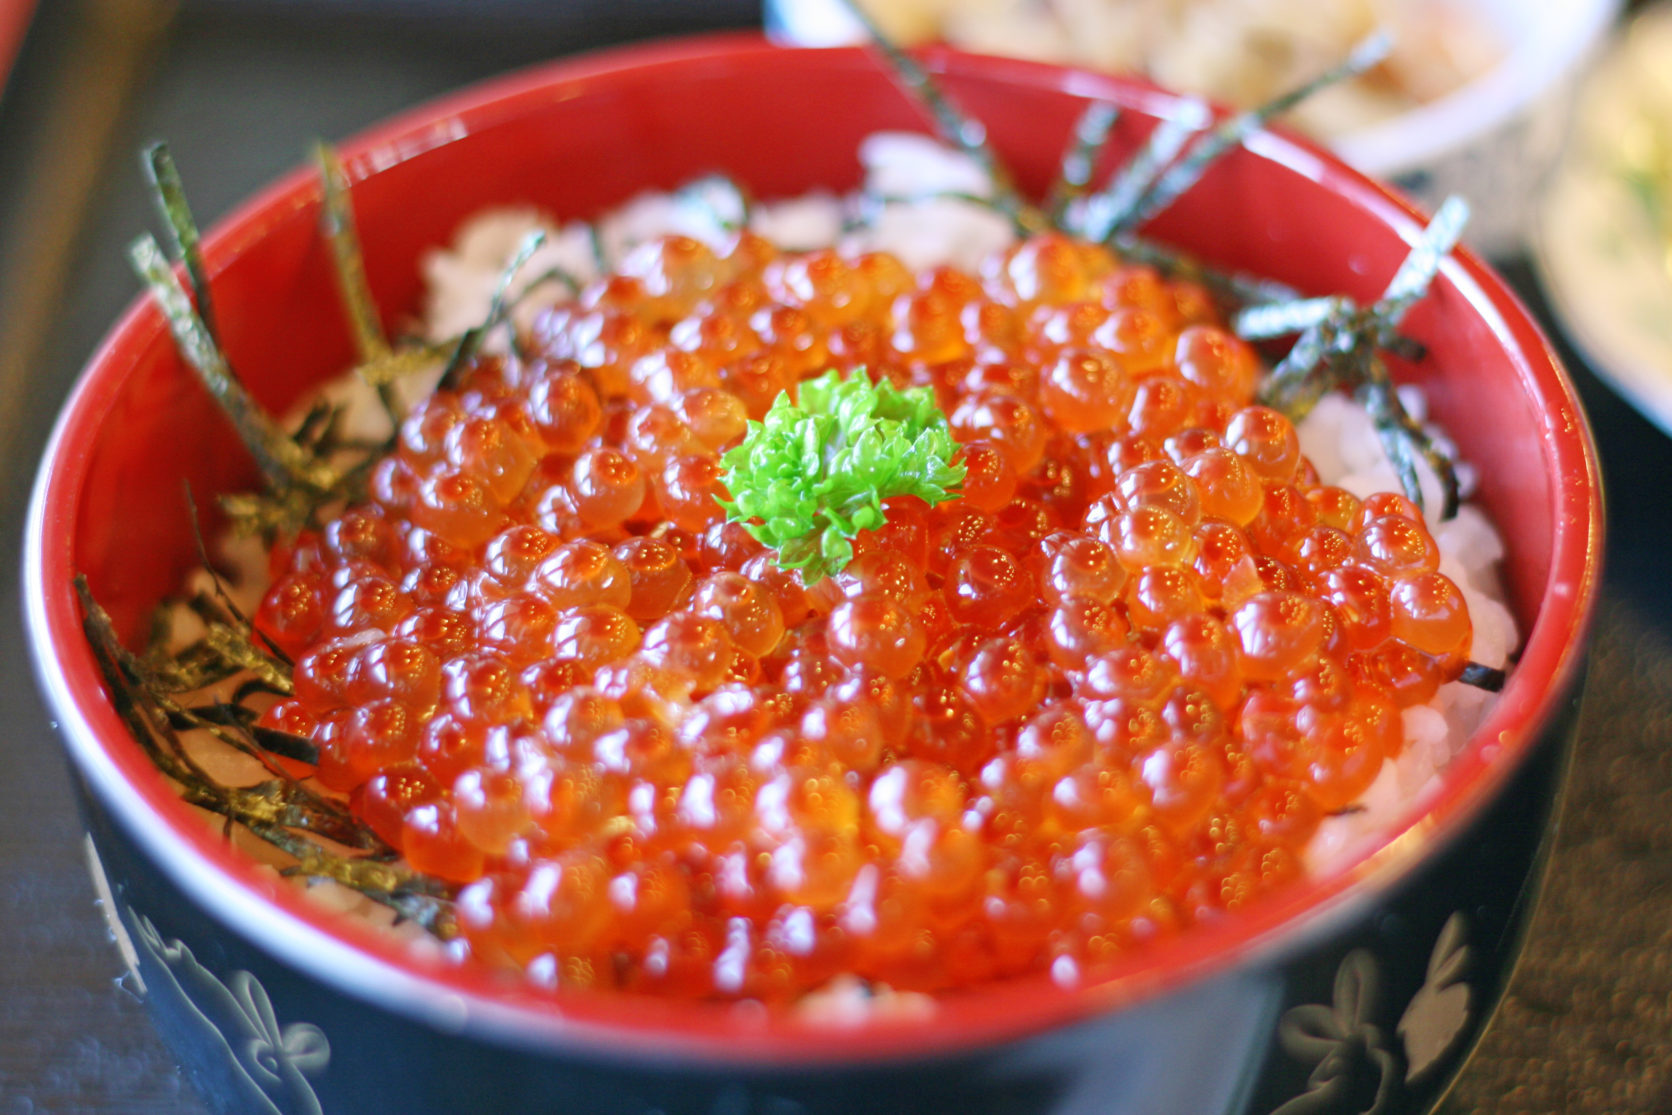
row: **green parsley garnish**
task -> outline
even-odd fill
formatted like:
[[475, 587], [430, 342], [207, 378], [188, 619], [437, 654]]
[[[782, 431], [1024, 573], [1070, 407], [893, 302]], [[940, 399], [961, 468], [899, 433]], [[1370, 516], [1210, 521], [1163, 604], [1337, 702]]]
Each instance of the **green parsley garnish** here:
[[807, 585], [841, 570], [853, 557], [852, 539], [861, 531], [879, 528], [887, 521], [881, 502], [895, 496], [912, 495], [932, 505], [955, 498], [966, 469], [950, 462], [957, 446], [929, 388], [897, 389], [889, 382], [874, 383], [862, 368], [844, 379], [834, 370], [800, 384], [796, 402], [783, 392], [761, 422], [750, 422], [743, 443], [724, 454], [725, 484], [732, 498], [720, 501], [733, 521], [741, 522], [756, 539], [777, 550], [780, 568], [800, 570]]

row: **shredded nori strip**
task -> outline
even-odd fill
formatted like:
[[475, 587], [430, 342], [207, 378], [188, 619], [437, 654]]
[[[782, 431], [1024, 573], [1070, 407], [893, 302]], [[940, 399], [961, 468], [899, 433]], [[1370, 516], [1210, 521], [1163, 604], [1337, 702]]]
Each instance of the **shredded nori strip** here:
[[331, 250], [343, 303], [350, 322], [361, 361], [374, 362], [387, 355], [390, 347], [384, 333], [367, 277], [350, 196], [350, 184], [340, 159], [332, 147], [320, 142], [314, 149], [322, 190], [321, 225]]
[[1274, 118], [1323, 89], [1362, 74], [1385, 59], [1392, 45], [1391, 37], [1378, 32], [1354, 48], [1343, 62], [1316, 77], [1260, 106], [1232, 116], [1203, 136], [1180, 161], [1165, 170], [1151, 183], [1129, 209], [1118, 213], [1113, 231], [1134, 228], [1171, 204], [1197, 183], [1209, 167], [1228, 151], [1240, 145], [1251, 135], [1263, 128]]
[[217, 335], [209, 280], [201, 251], [201, 240], [197, 224], [193, 218], [180, 176], [167, 145], [159, 142], [144, 148], [142, 163], [152, 190], [153, 198], [175, 249], [175, 257], [185, 265], [198, 315], [212, 338]]
[[1453, 464], [1403, 406], [1380, 351], [1410, 351], [1397, 329], [1408, 311], [1427, 292], [1444, 259], [1458, 242], [1469, 207], [1455, 196], [1446, 200], [1420, 235], [1376, 303], [1363, 309], [1346, 296], [1288, 301], [1247, 307], [1234, 316], [1234, 329], [1246, 339], [1259, 340], [1299, 331], [1295, 344], [1262, 383], [1260, 400], [1299, 420], [1328, 392], [1346, 388], [1368, 411], [1408, 498], [1420, 507], [1425, 503], [1415, 462], [1422, 458], [1435, 473], [1443, 489], [1439, 519], [1455, 516], [1461, 493]]
[[1487, 666], [1471, 661], [1465, 667], [1459, 680], [1466, 684], [1494, 693], [1501, 691], [1507, 679], [1507, 675], [1504, 670]]
[[1177, 115], [1162, 119], [1153, 127], [1136, 153], [1111, 178], [1104, 188], [1088, 196], [1082, 204], [1081, 230], [1085, 238], [1100, 243], [1138, 223], [1140, 209], [1165, 170], [1210, 118], [1206, 105], [1191, 98], [1180, 102]]
[[440, 378], [440, 388], [450, 388], [455, 385], [458, 377], [478, 353], [488, 333], [506, 319], [511, 304], [508, 300], [509, 289], [517, 274], [545, 241], [545, 232], [536, 228], [525, 234], [511, 260], [502, 273], [494, 290], [486, 318], [481, 324], [466, 331], [459, 340]]
[[[268, 751], [258, 745], [262, 737], [247, 729], [243, 717], [214, 704], [201, 711], [182, 707], [156, 688], [143, 660], [122, 646], [106, 613], [93, 598], [83, 576], [74, 582], [82, 607], [83, 629], [119, 715], [160, 772], [179, 785], [181, 800], [217, 814], [295, 858], [299, 862], [283, 872], [336, 880], [444, 937], [452, 933], [452, 886], [396, 863], [394, 851], [342, 805], [315, 792], [270, 763], [268, 755], [284, 755], [287, 749]], [[215, 780], [190, 757], [177, 732], [184, 729], [207, 730], [226, 743], [269, 763], [277, 777], [250, 786], [228, 787]], [[325, 839], [360, 855], [339, 853], [318, 843], [313, 836]], [[304, 757], [304, 747], [287, 757]]]
[[871, 45], [884, 56], [898, 84], [928, 111], [939, 135], [947, 142], [977, 162], [993, 185], [994, 198], [991, 204], [1009, 217], [1017, 229], [1025, 234], [1045, 231], [1049, 226], [1041, 213], [1026, 202], [1016, 187], [1011, 175], [988, 143], [986, 127], [982, 122], [962, 112], [914, 58], [885, 36], [862, 6], [852, 0], [844, 0], [845, 8], [863, 28]]
[[1059, 226], [1068, 205], [1086, 193], [1097, 165], [1109, 142], [1121, 115], [1120, 107], [1108, 102], [1094, 101], [1089, 103], [1074, 127], [1070, 145], [1064, 153], [1057, 178], [1047, 195], [1043, 208]]
[[183, 357], [233, 421], [271, 487], [283, 492], [297, 489], [325, 493], [335, 488], [340, 478], [329, 464], [305, 452], [294, 440], [287, 436], [250, 396], [235, 375], [212, 334], [197, 313], [154, 238], [145, 233], [129, 247], [130, 260], [161, 309]]

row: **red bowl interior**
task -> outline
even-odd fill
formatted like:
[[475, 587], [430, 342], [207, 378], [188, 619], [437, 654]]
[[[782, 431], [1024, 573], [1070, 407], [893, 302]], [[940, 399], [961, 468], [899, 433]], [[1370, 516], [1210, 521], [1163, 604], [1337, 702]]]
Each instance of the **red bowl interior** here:
[[[40, 475], [26, 548], [26, 590], [39, 670], [79, 765], [107, 806], [146, 829], [166, 869], [289, 960], [417, 1013], [442, 995], [525, 1042], [584, 1039], [731, 1058], [818, 1060], [915, 1053], [1012, 1036], [1109, 1008], [1290, 945], [1321, 918], [1371, 898], [1467, 821], [1532, 745], [1573, 677], [1597, 587], [1601, 516], [1597, 468], [1578, 401], [1546, 342], [1501, 282], [1460, 251], [1407, 323], [1431, 356], [1399, 373], [1426, 386], [1432, 408], [1482, 474], [1479, 497], [1509, 538], [1505, 581], [1528, 642], [1494, 714], [1456, 763], [1428, 811], [1404, 818], [1386, 844], [1341, 872], [1276, 893], [1239, 916], [1188, 932], [1076, 990], [1040, 978], [997, 985], [946, 999], [934, 1027], [882, 1018], [833, 1033], [793, 1017], [605, 995], [536, 998], [487, 973], [425, 964], [358, 925], [336, 921], [245, 863], [180, 803], [123, 730], [82, 638], [70, 578], [80, 571], [129, 638], [197, 560], [180, 484], [187, 479], [201, 508], [213, 493], [253, 482], [254, 471], [214, 404], [179, 362], [157, 312], [139, 301], [104, 342], [68, 404]], [[645, 188], [667, 188], [720, 169], [762, 198], [857, 184], [859, 140], [879, 128], [925, 128], [922, 116], [866, 51], [782, 52], [747, 34], [625, 49], [522, 74], [418, 110], [343, 146], [372, 287], [393, 330], [418, 304], [420, 252], [447, 241], [462, 218], [489, 203], [535, 203], [562, 217], [589, 217]], [[1404, 203], [1306, 143], [1264, 134], [1224, 161], [1150, 230], [1222, 266], [1247, 269], [1314, 291], [1373, 299], [1395, 270], [1422, 222]], [[299, 170], [223, 222], [206, 241], [219, 321], [230, 358], [263, 404], [279, 409], [350, 363], [353, 349], [317, 224], [318, 192], [310, 173]], [[1026, 189], [1048, 183], [1087, 95], [1128, 105], [1115, 147], [1127, 151], [1173, 98], [1137, 83], [1018, 62], [936, 53], [928, 59], [958, 101], [982, 121]]]

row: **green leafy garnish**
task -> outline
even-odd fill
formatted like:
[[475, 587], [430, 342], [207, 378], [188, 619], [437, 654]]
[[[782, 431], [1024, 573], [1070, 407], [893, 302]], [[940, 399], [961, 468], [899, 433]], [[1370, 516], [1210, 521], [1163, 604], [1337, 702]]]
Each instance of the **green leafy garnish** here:
[[843, 569], [853, 556], [852, 541], [860, 531], [879, 528], [887, 521], [882, 502], [894, 496], [914, 496], [932, 505], [954, 498], [966, 470], [950, 461], [956, 449], [948, 423], [927, 387], [899, 390], [886, 381], [875, 384], [861, 368], [845, 379], [834, 370], [800, 384], [797, 401], [782, 393], [761, 422], [750, 422], [743, 443], [724, 454], [725, 482], [732, 499], [720, 501], [731, 520], [741, 522], [757, 540], [777, 550], [780, 568], [801, 570], [805, 583], [812, 584]]

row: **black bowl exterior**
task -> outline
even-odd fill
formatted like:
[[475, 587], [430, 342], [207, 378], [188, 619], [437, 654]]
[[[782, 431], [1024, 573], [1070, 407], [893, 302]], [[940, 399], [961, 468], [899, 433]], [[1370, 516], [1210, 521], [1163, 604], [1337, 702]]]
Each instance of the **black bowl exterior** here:
[[466, 1112], [646, 1115], [839, 1115], [850, 1112], [1093, 1115], [1390, 1115], [1431, 1110], [1455, 1075], [1502, 995], [1531, 915], [1553, 829], [1551, 822], [1577, 719], [1577, 695], [1565, 703], [1499, 796], [1407, 876], [1344, 915], [1306, 927], [1268, 957], [1060, 1030], [934, 1059], [771, 1067], [653, 1058], [588, 1046], [535, 1049], [482, 1030], [461, 1003], [456, 1027], [429, 1024], [335, 987], [277, 958], [197, 905], [79, 777], [77, 785], [112, 926], [159, 1029], [213, 1111], [289, 1115], [380, 1112], [446, 1115]]

